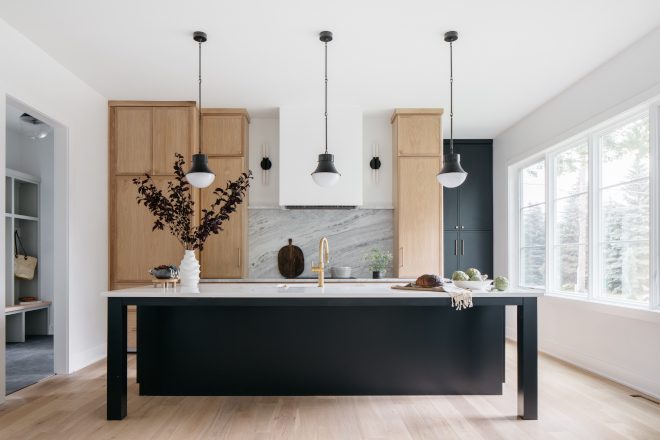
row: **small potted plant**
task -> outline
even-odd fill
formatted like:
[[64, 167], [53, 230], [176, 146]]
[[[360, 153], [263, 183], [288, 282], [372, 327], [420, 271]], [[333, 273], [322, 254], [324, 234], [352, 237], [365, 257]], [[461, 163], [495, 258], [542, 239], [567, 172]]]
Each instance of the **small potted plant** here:
[[392, 261], [393, 257], [390, 252], [379, 252], [377, 248], [373, 248], [370, 254], [364, 254], [361, 259], [361, 261], [369, 261], [368, 269], [373, 272], [373, 279], [382, 279], [386, 272], [386, 268], [389, 262]]

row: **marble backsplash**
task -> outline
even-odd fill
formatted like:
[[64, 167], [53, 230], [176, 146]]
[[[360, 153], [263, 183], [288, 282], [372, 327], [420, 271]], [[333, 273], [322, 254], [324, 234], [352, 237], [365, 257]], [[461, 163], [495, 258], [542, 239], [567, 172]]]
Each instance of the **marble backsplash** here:
[[[330, 252], [329, 257], [330, 263], [326, 265], [326, 277], [330, 276], [330, 266], [349, 266], [353, 268], [352, 277], [369, 278], [373, 275], [367, 269], [368, 263], [360, 261], [360, 257], [375, 247], [382, 251], [393, 251], [393, 211], [389, 209], [331, 210], [304, 210], [254, 209], [249, 211], [249, 278], [283, 278], [278, 269], [277, 255], [280, 249], [287, 244], [289, 238], [293, 239], [293, 244], [301, 248], [305, 258], [305, 269], [301, 277], [318, 277], [310, 269], [312, 259], [317, 266], [319, 241], [324, 236], [328, 239]], [[392, 266], [390, 262], [386, 276], [392, 276]]]

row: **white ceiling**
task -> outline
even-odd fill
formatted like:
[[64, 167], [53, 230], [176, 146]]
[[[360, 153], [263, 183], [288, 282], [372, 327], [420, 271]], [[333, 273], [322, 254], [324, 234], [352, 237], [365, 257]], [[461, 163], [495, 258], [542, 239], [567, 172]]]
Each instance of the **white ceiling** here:
[[38, 0], [30, 1], [0, 0], [0, 16], [109, 100], [197, 100], [197, 45], [192, 39], [193, 30], [207, 31], [210, 40], [203, 45], [203, 107], [246, 107], [253, 118], [276, 117], [278, 106], [323, 105], [323, 43], [318, 40], [318, 31], [331, 30], [336, 37], [329, 45], [329, 104], [363, 106], [367, 113], [388, 115], [396, 107], [449, 107], [449, 45], [442, 40], [444, 31], [457, 30], [460, 38], [454, 43], [455, 137], [490, 139], [660, 25], [660, 0], [475, 0], [471, 1], [423, 0], [279, 0], [218, 1], [208, 0]]

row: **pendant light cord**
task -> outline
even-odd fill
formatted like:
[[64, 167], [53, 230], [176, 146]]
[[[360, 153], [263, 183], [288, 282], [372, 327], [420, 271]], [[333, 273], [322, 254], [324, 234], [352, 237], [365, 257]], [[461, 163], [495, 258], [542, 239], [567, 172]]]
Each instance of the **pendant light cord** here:
[[328, 82], [327, 71], [327, 40], [325, 43], [325, 154], [328, 154], [328, 122], [327, 101], [327, 86]]
[[202, 132], [202, 113], [201, 88], [202, 84], [201, 69], [201, 50], [202, 42], [199, 42], [199, 86], [198, 84], [199, 90], [199, 146], [199, 154], [201, 154]]
[[452, 42], [450, 42], [450, 154], [453, 154], [453, 61], [452, 46]]

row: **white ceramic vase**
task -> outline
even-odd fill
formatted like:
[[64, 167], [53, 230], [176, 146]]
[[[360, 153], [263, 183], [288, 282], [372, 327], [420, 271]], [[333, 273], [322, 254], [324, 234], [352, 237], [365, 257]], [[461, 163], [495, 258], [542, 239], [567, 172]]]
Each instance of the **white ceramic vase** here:
[[180, 285], [184, 287], [195, 287], [198, 285], [200, 278], [200, 266], [195, 256], [195, 252], [192, 250], [186, 250], [184, 257], [180, 264]]

